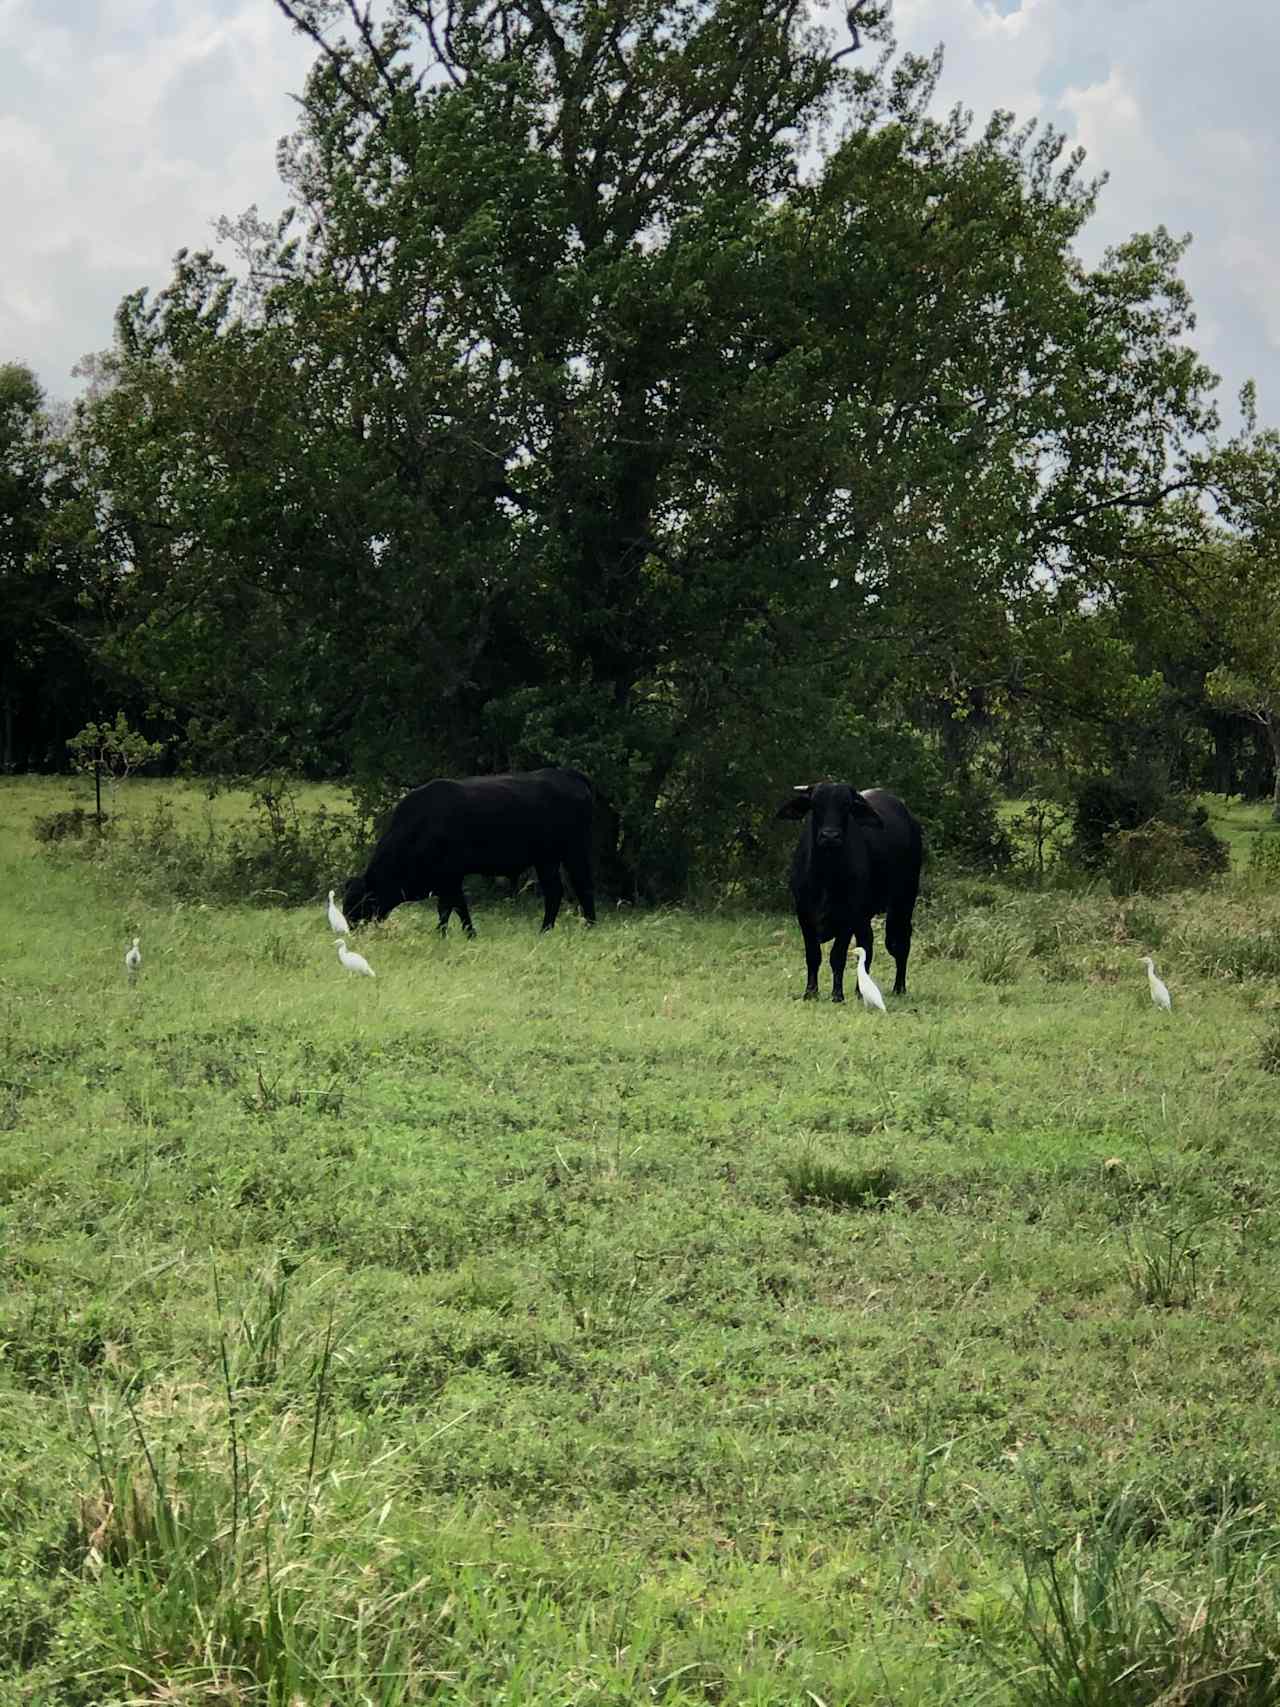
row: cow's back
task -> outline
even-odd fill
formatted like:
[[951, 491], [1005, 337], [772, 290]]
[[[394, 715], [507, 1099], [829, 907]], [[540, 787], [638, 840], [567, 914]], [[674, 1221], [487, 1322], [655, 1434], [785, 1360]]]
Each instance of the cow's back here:
[[561, 860], [565, 853], [589, 846], [592, 805], [591, 785], [580, 772], [548, 767], [540, 771], [435, 780], [410, 792], [397, 808], [387, 834], [387, 855], [398, 864], [405, 860], [441, 872], [494, 875]]

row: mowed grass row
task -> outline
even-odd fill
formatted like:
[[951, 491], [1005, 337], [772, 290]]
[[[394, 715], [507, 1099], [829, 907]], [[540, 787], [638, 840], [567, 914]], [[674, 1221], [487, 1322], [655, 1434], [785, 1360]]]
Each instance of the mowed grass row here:
[[[1275, 1700], [1277, 1640], [1277, 1125], [1280, 905], [1242, 887], [1163, 901], [1019, 897], [990, 884], [930, 882], [906, 997], [886, 1015], [804, 1002], [800, 938], [790, 918], [614, 911], [588, 932], [570, 909], [544, 938], [534, 903], [476, 902], [478, 941], [435, 937], [433, 909], [405, 909], [359, 939], [377, 979], [342, 972], [322, 912], [170, 906], [41, 852], [10, 810], [0, 866], [0, 1198], [4, 1282], [0, 1321], [0, 1701], [734, 1702]], [[1173, 1015], [1152, 1008], [1138, 955], [1150, 951], [1175, 994]], [[131, 985], [122, 956], [136, 932], [145, 962]]]

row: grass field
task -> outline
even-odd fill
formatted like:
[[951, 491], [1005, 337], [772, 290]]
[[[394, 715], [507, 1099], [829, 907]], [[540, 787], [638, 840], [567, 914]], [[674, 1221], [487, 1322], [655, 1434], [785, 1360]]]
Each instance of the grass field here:
[[[65, 803], [61, 784], [0, 782], [0, 1257], [0, 1703], [685, 1704], [1260, 1702], [1280, 1701], [1280, 1264], [1280, 895], [1244, 883], [1160, 900], [1020, 894], [977, 881], [935, 882], [919, 912], [909, 994], [883, 1015], [802, 1001], [799, 935], [789, 917], [615, 911], [587, 932], [571, 909], [544, 939], [533, 902], [477, 904], [478, 941], [435, 937], [433, 909], [407, 908], [359, 938], [377, 979], [343, 974], [320, 907], [272, 911], [173, 904], [34, 844], [30, 816]], [[1138, 955], [1151, 952], [1174, 993], [1173, 1014], [1153, 1009]], [[138, 933], [142, 974], [130, 984], [122, 956]]]

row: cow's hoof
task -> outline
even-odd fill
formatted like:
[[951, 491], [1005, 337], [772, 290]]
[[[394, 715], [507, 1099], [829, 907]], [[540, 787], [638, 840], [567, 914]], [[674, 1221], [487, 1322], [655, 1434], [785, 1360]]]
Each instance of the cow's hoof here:
[[845, 1000], [843, 993], [833, 993], [832, 1000], [834, 1004], [843, 1004]]
[[803, 994], [803, 1000], [808, 1001], [816, 1000], [818, 996], [818, 992], [816, 986], [805, 990]]

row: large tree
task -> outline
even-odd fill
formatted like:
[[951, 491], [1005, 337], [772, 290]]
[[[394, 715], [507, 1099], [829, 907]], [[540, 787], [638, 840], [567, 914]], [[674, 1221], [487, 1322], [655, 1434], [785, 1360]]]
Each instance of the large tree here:
[[859, 46], [815, 27], [799, 0], [393, 0], [377, 14], [353, 0], [277, 0], [318, 48], [297, 131], [280, 158], [298, 210], [274, 231], [239, 222], [247, 273], [240, 286], [207, 256], [183, 256], [167, 290], [122, 305], [110, 389], [84, 413], [82, 448], [114, 528], [127, 648], [164, 692], [257, 746], [415, 780], [436, 766], [566, 759], [588, 767], [620, 814], [633, 849], [707, 777], [697, 756], [735, 727], [759, 785], [784, 764], [827, 762], [829, 709], [937, 680], [1006, 645], [1023, 601], [1038, 609], [1048, 586], [1099, 584], [1136, 518], [1196, 481], [1211, 380], [1184, 341], [1192, 316], [1167, 233], [1136, 237], [1089, 271], [1071, 248], [1098, 193], [1057, 139], [998, 114], [977, 133], [965, 114], [930, 117], [938, 63], [867, 53], [886, 27], [864, 8]]

